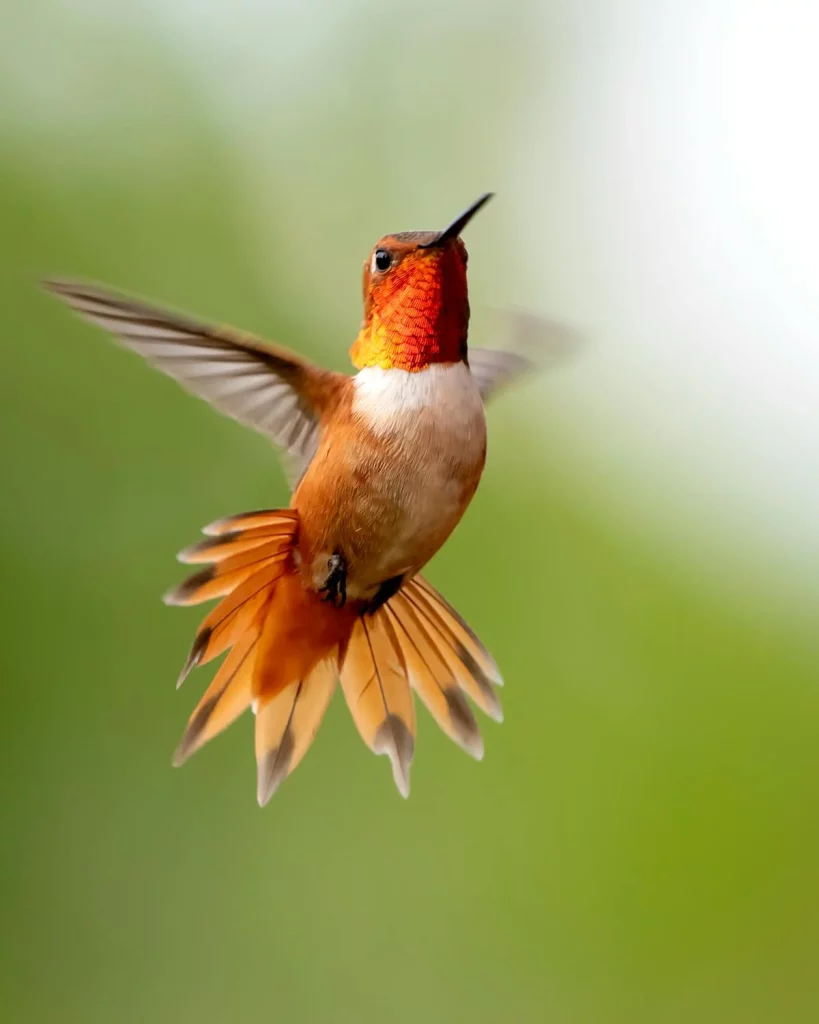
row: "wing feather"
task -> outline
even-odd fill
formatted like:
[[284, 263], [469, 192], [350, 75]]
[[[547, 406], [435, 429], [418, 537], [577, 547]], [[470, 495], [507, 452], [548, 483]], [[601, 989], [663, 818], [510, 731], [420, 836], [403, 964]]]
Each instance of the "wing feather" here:
[[288, 455], [297, 475], [301, 474], [316, 451], [324, 400], [343, 377], [316, 367], [292, 353], [231, 328], [207, 324], [173, 312], [165, 311], [101, 288], [71, 281], [51, 280], [45, 286], [86, 319], [113, 334], [124, 345], [141, 355], [152, 365], [177, 380], [186, 389], [238, 421], [266, 435]]
[[581, 347], [582, 340], [578, 332], [568, 325], [519, 310], [508, 310], [502, 314], [502, 331], [506, 336], [505, 349], [469, 348], [468, 361], [470, 369], [485, 403], [496, 393], [530, 372], [553, 367], [574, 356]]

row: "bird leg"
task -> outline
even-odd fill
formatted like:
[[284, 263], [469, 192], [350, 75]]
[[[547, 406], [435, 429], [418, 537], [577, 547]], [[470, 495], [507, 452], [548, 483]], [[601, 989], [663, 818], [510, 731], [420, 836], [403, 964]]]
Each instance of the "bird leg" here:
[[327, 567], [329, 572], [324, 585], [319, 592], [326, 593], [325, 601], [329, 601], [336, 607], [340, 608], [345, 605], [347, 597], [346, 591], [347, 573], [347, 564], [342, 554], [335, 551], [328, 560]]

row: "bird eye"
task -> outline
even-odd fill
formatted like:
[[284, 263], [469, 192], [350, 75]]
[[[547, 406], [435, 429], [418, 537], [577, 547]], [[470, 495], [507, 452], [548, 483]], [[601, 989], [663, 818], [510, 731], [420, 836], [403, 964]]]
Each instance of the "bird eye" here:
[[387, 250], [379, 249], [375, 251], [373, 258], [373, 267], [375, 271], [383, 272], [389, 269], [392, 263], [392, 258], [390, 253]]

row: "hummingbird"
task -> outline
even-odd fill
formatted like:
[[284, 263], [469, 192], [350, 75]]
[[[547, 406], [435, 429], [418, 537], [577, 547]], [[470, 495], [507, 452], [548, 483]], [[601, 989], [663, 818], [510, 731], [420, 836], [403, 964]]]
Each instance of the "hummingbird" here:
[[485, 402], [498, 389], [532, 365], [520, 353], [468, 347], [467, 252], [460, 233], [493, 195], [487, 192], [443, 230], [388, 234], [378, 241], [363, 266], [363, 320], [350, 352], [355, 375], [328, 371], [279, 346], [234, 329], [205, 323], [96, 286], [65, 280], [47, 280], [44, 285], [78, 312], [220, 411], [266, 435], [290, 457], [293, 489], [289, 507], [236, 514], [204, 526], [205, 539], [179, 552], [180, 562], [203, 566], [164, 596], [167, 604], [187, 606], [220, 599], [198, 629], [177, 685], [193, 670], [228, 652], [189, 720], [173, 761], [178, 766], [250, 707], [254, 713], [258, 803], [264, 806], [308, 751], [338, 682], [361, 738], [374, 753], [388, 756], [399, 794], [408, 797], [416, 727], [414, 691], [446, 735], [477, 760], [484, 756], [483, 742], [471, 704], [499, 722], [501, 674], [488, 650], [459, 614], [420, 573], [457, 526], [477, 490], [486, 458]]

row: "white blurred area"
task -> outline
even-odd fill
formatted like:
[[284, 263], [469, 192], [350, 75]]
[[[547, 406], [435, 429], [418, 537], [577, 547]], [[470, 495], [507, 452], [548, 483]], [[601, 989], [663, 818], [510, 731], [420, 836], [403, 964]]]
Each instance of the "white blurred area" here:
[[[490, 187], [499, 198], [470, 229], [474, 308], [518, 305], [579, 326], [590, 342], [574, 367], [527, 389], [525, 415], [558, 423], [576, 478], [593, 490], [601, 479], [634, 530], [657, 537], [685, 563], [721, 577], [725, 550], [752, 552], [761, 583], [797, 595], [819, 579], [819, 295], [817, 269], [819, 154], [816, 107], [819, 90], [819, 4], [794, 0], [561, 0], [537, 3], [268, 2], [264, 0], [183, 0], [117, 4], [88, 0], [65, 16], [102, 34], [149, 26], [201, 94], [234, 147], [237, 180], [264, 278], [268, 255], [287, 247], [307, 295], [317, 246], [325, 265], [337, 267], [321, 319], [356, 329], [358, 264], [381, 231], [434, 226]], [[291, 191], [308, 172], [327, 189], [291, 200]], [[488, 113], [500, 93], [506, 97], [504, 116]], [[106, 102], [89, 84], [85, 104]]]
[[[719, 549], [738, 544], [753, 550], [759, 565], [787, 582], [815, 587], [819, 563], [819, 281], [816, 252], [819, 235], [819, 143], [815, 129], [819, 79], [819, 5], [805, 2], [696, 2], [681, 4], [637, 2], [569, 6], [575, 49], [571, 84], [560, 87], [560, 119], [546, 145], [557, 145], [564, 159], [559, 170], [544, 170], [534, 154], [525, 171], [525, 193], [544, 210], [547, 229], [534, 217], [524, 222], [530, 248], [547, 252], [546, 303], [591, 328], [593, 354], [571, 378], [572, 399], [586, 406], [595, 425], [594, 442], [633, 483], [631, 510], [646, 529], [671, 527], [697, 542], [703, 563], [720, 572]], [[545, 285], [530, 272], [523, 297], [534, 304]], [[532, 138], [537, 138], [537, 100], [529, 111]], [[703, 521], [718, 529], [717, 535], [702, 534]]]

